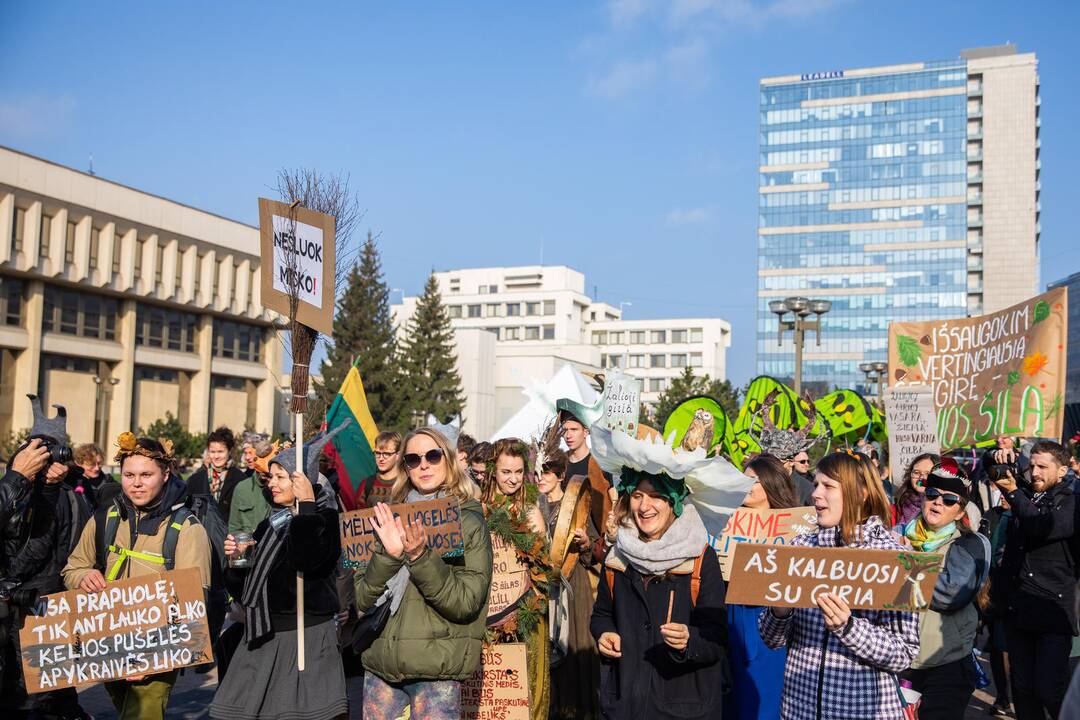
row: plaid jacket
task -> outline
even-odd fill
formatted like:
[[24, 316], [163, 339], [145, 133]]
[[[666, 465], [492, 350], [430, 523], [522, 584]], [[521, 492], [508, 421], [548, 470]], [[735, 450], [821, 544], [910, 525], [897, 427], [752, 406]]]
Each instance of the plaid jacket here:
[[[919, 625], [916, 613], [888, 611], [852, 611], [853, 621], [844, 634], [834, 633], [826, 628], [823, 614], [818, 608], [794, 610], [787, 618], [779, 619], [768, 609], [759, 617], [759, 629], [764, 642], [771, 648], [788, 647], [781, 715], [784, 720], [895, 720], [903, 717], [896, 674], [906, 669], [919, 652]], [[877, 517], [871, 517], [860, 529], [857, 547], [875, 549], [902, 549]], [[798, 536], [793, 545], [837, 548], [839, 535], [836, 527]]]

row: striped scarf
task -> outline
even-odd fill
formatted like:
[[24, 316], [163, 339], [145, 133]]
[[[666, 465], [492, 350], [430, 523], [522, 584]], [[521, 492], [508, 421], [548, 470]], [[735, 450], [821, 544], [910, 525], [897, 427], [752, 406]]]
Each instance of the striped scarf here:
[[245, 583], [241, 599], [241, 603], [245, 610], [246, 621], [244, 639], [249, 646], [272, 631], [268, 598], [268, 579], [279, 555], [285, 546], [292, 515], [290, 509], [283, 509], [270, 516], [268, 529], [255, 549], [253, 568]]

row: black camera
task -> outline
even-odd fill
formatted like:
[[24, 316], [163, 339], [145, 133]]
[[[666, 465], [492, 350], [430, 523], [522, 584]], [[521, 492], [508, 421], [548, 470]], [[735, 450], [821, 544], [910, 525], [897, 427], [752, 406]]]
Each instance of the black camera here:
[[0, 619], [4, 619], [12, 615], [12, 607], [27, 609], [37, 605], [39, 598], [39, 590], [21, 587], [21, 581], [8, 578], [0, 579]]
[[[55, 463], [68, 464], [73, 461], [73, 452], [71, 447], [65, 443], [49, 436], [43, 435], [35, 435], [27, 439], [29, 440], [38, 439], [42, 445], [48, 449], [50, 454], [50, 459], [49, 464]], [[28, 443], [20, 448], [20, 452], [27, 447]]]
[[1027, 485], [1030, 480], [1027, 471], [1030, 464], [1022, 454], [1016, 453], [1012, 462], [1008, 463], [1001, 463], [997, 462], [992, 451], [985, 454], [986, 472], [988, 479], [992, 482], [997, 482], [1006, 478], [1009, 474], [1018, 485]]

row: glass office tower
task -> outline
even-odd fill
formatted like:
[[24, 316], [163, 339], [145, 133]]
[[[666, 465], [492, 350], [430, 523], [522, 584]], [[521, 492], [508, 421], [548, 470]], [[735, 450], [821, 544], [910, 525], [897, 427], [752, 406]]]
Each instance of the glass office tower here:
[[[794, 295], [832, 301], [831, 310], [823, 316], [820, 346], [808, 336], [802, 369], [803, 387], [818, 393], [839, 385], [872, 394], [858, 364], [886, 360], [888, 322], [960, 317], [1002, 307], [1030, 296], [1038, 285], [1037, 160], [1037, 79], [1034, 55], [1017, 55], [1011, 46], [966, 52], [957, 60], [769, 78], [761, 81], [757, 329], [757, 372], [790, 381], [795, 371], [791, 333], [777, 344], [777, 320], [768, 302]], [[1031, 120], [1018, 129], [1008, 122], [1017, 102], [1025, 103]], [[995, 202], [994, 233], [986, 232], [987, 206]], [[984, 112], [1001, 108], [1000, 121], [984, 120]], [[1019, 163], [1011, 155], [1030, 151], [1029, 163]], [[1014, 188], [1018, 172], [1026, 181]], [[995, 190], [984, 195], [987, 181]]]

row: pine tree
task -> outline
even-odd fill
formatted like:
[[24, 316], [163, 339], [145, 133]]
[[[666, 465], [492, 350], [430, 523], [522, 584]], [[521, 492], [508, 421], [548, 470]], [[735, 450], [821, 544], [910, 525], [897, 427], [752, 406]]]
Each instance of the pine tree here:
[[413, 316], [408, 322], [406, 336], [401, 352], [400, 364], [404, 375], [404, 384], [407, 394], [406, 405], [410, 413], [432, 414], [441, 422], [445, 422], [465, 409], [461, 380], [456, 368], [455, 340], [449, 316], [443, 304], [434, 274], [431, 274]]
[[333, 343], [328, 349], [322, 368], [322, 382], [319, 393], [328, 408], [355, 360], [364, 386], [368, 406], [377, 425], [382, 429], [400, 428], [407, 422], [402, 417], [401, 378], [396, 357], [396, 334], [390, 310], [389, 290], [384, 280], [378, 248], [370, 230], [361, 249], [359, 260], [349, 271], [344, 292], [338, 300], [335, 314]]

